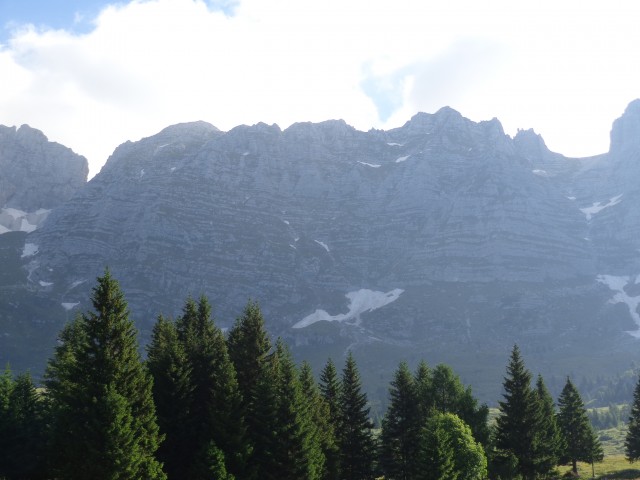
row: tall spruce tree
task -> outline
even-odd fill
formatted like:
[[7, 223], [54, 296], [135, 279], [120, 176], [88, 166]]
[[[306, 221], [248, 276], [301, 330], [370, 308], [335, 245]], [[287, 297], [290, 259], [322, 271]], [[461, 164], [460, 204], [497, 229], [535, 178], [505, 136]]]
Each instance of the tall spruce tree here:
[[270, 475], [277, 475], [277, 465], [272, 446], [275, 440], [275, 430], [273, 426], [273, 420], [277, 414], [278, 393], [276, 388], [279, 380], [280, 370], [277, 355], [271, 355], [272, 346], [265, 328], [263, 316], [257, 303], [249, 300], [241, 317], [237, 318], [227, 338], [227, 344], [229, 356], [235, 368], [240, 396], [239, 406], [247, 428], [245, 437], [248, 447], [252, 452], [247, 462], [248, 468], [243, 478], [278, 478]]
[[634, 389], [633, 400], [631, 406], [630, 414], [628, 422], [628, 429], [625, 440], [625, 453], [626, 457], [629, 462], [634, 462], [640, 459], [640, 376]]
[[366, 394], [361, 391], [361, 382], [355, 359], [350, 351], [342, 373], [340, 402], [340, 429], [337, 435], [340, 455], [341, 478], [345, 480], [363, 480], [371, 478], [373, 474], [373, 465], [375, 454], [375, 444], [372, 434], [373, 425], [369, 417], [369, 411]]
[[45, 429], [44, 405], [36, 390], [29, 373], [18, 375], [15, 379], [11, 378], [10, 369], [6, 369], [4, 376], [0, 380], [0, 403], [2, 407], [0, 411], [0, 477], [8, 480], [15, 479], [42, 479], [47, 478], [45, 466], [44, 448], [46, 442]]
[[414, 382], [416, 391], [417, 401], [420, 419], [420, 425], [423, 426], [431, 415], [436, 411], [435, 406], [434, 390], [432, 387], [432, 377], [431, 370], [423, 359], [419, 364], [414, 375]]
[[153, 393], [160, 432], [166, 436], [158, 451], [158, 457], [164, 464], [164, 468], [169, 479], [181, 478], [185, 473], [185, 469], [190, 463], [193, 452], [190, 413], [190, 404], [194, 389], [191, 377], [192, 368], [189, 364], [183, 343], [179, 341], [175, 323], [160, 315], [152, 331], [151, 341], [147, 349], [148, 353], [147, 366], [154, 380]]
[[10, 398], [14, 385], [13, 375], [8, 364], [4, 371], [0, 376], [0, 478], [7, 476], [7, 466], [11, 460], [11, 455], [9, 451], [11, 444], [10, 438], [13, 427], [10, 410]]
[[193, 460], [191, 478], [195, 480], [201, 478], [195, 472], [210, 472], [209, 462], [213, 459], [217, 462], [220, 454], [211, 455], [212, 445], [224, 455], [226, 469], [232, 475], [243, 476], [249, 450], [245, 437], [245, 429], [241, 406], [241, 397], [233, 364], [229, 356], [225, 339], [220, 329], [214, 324], [211, 314], [211, 307], [206, 297], [202, 296], [197, 303], [191, 298], [187, 299], [183, 310], [183, 314], [176, 322], [177, 338], [182, 344], [190, 370], [190, 379], [192, 390], [187, 407], [189, 412], [188, 422], [191, 438]]
[[495, 456], [507, 459], [513, 456], [517, 461], [516, 471], [526, 479], [534, 479], [541, 471], [541, 460], [539, 455], [540, 441], [541, 408], [536, 395], [531, 387], [532, 375], [525, 367], [524, 362], [521, 357], [519, 348], [516, 344], [513, 348], [507, 370], [507, 377], [503, 380], [504, 400], [499, 402], [500, 414], [497, 419], [495, 433], [495, 446], [500, 452]]
[[130, 319], [126, 302], [117, 282], [107, 269], [93, 290], [92, 301], [94, 311], [81, 316], [64, 331], [46, 375], [47, 395], [51, 408], [48, 414], [53, 433], [51, 455], [53, 473], [59, 477], [71, 480], [93, 478], [131, 478], [162, 479], [166, 477], [154, 455], [162, 439], [158, 429], [152, 394], [152, 378], [142, 363], [138, 352], [135, 326]]
[[341, 383], [334, 362], [329, 358], [322, 370], [320, 376], [319, 386], [320, 394], [327, 408], [327, 421], [333, 433], [333, 446], [329, 451], [325, 452], [326, 460], [326, 467], [325, 480], [338, 480], [340, 477], [340, 454], [338, 444], [338, 435], [340, 431], [340, 409]]
[[288, 350], [280, 340], [276, 343], [276, 355], [278, 356], [280, 373], [277, 388], [277, 415], [274, 421], [277, 439], [274, 450], [279, 467], [278, 478], [285, 480], [295, 480], [299, 479], [320, 480], [322, 477], [325, 459], [322, 451], [317, 427], [309, 410], [312, 406], [313, 399], [303, 397], [298, 371]]
[[252, 390], [255, 400], [247, 412], [247, 423], [250, 427], [247, 433], [253, 448], [249, 463], [251, 467], [246, 478], [258, 480], [278, 480], [280, 468], [278, 450], [278, 437], [277, 420], [279, 413], [279, 394], [278, 387], [281, 383], [281, 373], [279, 352], [275, 351], [268, 355], [264, 363], [260, 365], [261, 372], [256, 378], [256, 385]]
[[539, 446], [538, 453], [539, 457], [540, 471], [545, 472], [551, 472], [556, 468], [560, 456], [564, 449], [564, 440], [556, 420], [556, 415], [555, 406], [552, 397], [548, 391], [541, 375], [537, 377], [535, 393], [541, 409], [541, 416]]
[[421, 426], [417, 392], [414, 379], [406, 362], [402, 362], [395, 373], [389, 389], [390, 403], [382, 423], [381, 444], [381, 454], [380, 463], [386, 479], [409, 480], [416, 477], [418, 469], [416, 461]]
[[324, 459], [324, 465], [322, 471], [322, 478], [326, 480], [338, 478], [337, 463], [338, 450], [335, 436], [336, 432], [330, 418], [329, 406], [325, 401], [321, 393], [318, 385], [315, 381], [311, 367], [308, 362], [304, 361], [300, 369], [300, 381], [302, 396], [305, 400], [304, 405], [308, 418], [310, 422], [313, 436], [317, 437]]
[[577, 461], [589, 462], [596, 461], [594, 454], [598, 451], [599, 442], [595, 436], [584, 406], [581, 396], [569, 378], [567, 378], [567, 381], [558, 400], [558, 424], [564, 438], [565, 444], [565, 448], [560, 460], [564, 463], [571, 463], [573, 473], [577, 475]]
[[460, 379], [448, 365], [440, 364], [432, 371], [430, 383], [432, 391], [431, 396], [434, 409], [442, 413], [454, 413], [470, 427], [476, 440], [486, 446], [489, 439], [488, 418], [489, 408], [485, 405], [478, 405], [478, 401], [473, 395], [470, 386], [465, 388]]
[[28, 372], [17, 376], [10, 396], [9, 411], [9, 416], [13, 429], [13, 435], [10, 434], [8, 452], [10, 459], [11, 472], [5, 476], [9, 479], [13, 478], [20, 479], [27, 478], [32, 479], [47, 478], [45, 462], [46, 427], [45, 410], [44, 403], [37, 391]]

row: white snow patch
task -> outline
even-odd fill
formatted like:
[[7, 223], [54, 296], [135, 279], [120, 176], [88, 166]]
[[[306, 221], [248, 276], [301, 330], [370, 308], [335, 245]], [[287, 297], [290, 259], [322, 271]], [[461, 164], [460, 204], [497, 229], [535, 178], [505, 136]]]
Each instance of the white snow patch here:
[[314, 240], [315, 242], [321, 246], [328, 252], [330, 252], [330, 250], [326, 243], [316, 240]]
[[540, 169], [536, 169], [532, 170], [532, 172], [533, 174], [544, 177], [548, 177], [550, 176], [548, 172], [546, 170]]
[[171, 167], [170, 170], [172, 172], [174, 172], [176, 169], [176, 167]]
[[79, 302], [72, 303], [70, 302], [64, 302], [60, 305], [67, 311], [68, 311], [79, 305]]
[[395, 162], [396, 163], [400, 163], [405, 161], [411, 156], [409, 155], [405, 156], [403, 156], [396, 159]]
[[68, 290], [70, 290], [85, 282], [87, 280], [76, 280], [78, 281], [74, 281], [69, 287]]
[[44, 287], [48, 287], [53, 285], [53, 283], [51, 282], [47, 282], [40, 280], [42, 281], [39, 281], [40, 286]]
[[30, 243], [25, 243], [21, 257], [22, 258], [35, 255], [38, 251], [38, 247], [36, 244]]
[[624, 194], [619, 195], [612, 198], [604, 205], [599, 202], [593, 203], [591, 207], [582, 208], [580, 209], [585, 215], [587, 220], [591, 220], [593, 215], [594, 215], [606, 208], [617, 205], [620, 201], [623, 195]]
[[400, 146], [400, 147], [404, 146], [404, 144], [396, 143], [392, 142], [388, 142], [387, 145], [392, 146]]
[[34, 212], [26, 212], [13, 208], [4, 208], [0, 210], [0, 234], [16, 231], [20, 231], [29, 233], [34, 231], [41, 222], [47, 217], [51, 210], [39, 209]]
[[566, 198], [572, 201], [575, 201], [576, 199], [576, 197], [574, 196], [570, 196], [566, 197]]
[[615, 304], [618, 303], [623, 303], [627, 305], [632, 318], [638, 327], [638, 329], [634, 331], [627, 331], [628, 334], [636, 338], [640, 338], [640, 315], [637, 310], [640, 303], [640, 295], [633, 297], [629, 295], [624, 291], [624, 287], [630, 285], [637, 284], [640, 279], [640, 275], [636, 277], [624, 276], [598, 275], [596, 279], [599, 282], [608, 286], [615, 294], [608, 302]]
[[294, 245], [293, 244], [289, 244], [289, 245], [292, 249], [297, 250], [297, 247]]
[[379, 168], [382, 166], [378, 164], [373, 164], [365, 162], [359, 161], [357, 162], [363, 165], [368, 166], [372, 168]]
[[140, 171], [139, 177], [140, 176], [141, 179], [145, 174], [145, 171], [146, 170], [142, 169]]
[[345, 314], [331, 315], [324, 310], [318, 309], [295, 324], [292, 328], [304, 328], [315, 323], [320, 321], [339, 322], [354, 320], [359, 323], [361, 314], [378, 309], [397, 300], [404, 290], [400, 289], [395, 289], [388, 292], [373, 291], [368, 289], [361, 289], [357, 291], [350, 292], [345, 295], [349, 301], [349, 311]]
[[251, 154], [249, 153], [251, 152], [247, 151], [243, 153], [242, 156], [247, 156]]
[[283, 220], [283, 223], [287, 224], [285, 225], [290, 225], [290, 222], [286, 220]]

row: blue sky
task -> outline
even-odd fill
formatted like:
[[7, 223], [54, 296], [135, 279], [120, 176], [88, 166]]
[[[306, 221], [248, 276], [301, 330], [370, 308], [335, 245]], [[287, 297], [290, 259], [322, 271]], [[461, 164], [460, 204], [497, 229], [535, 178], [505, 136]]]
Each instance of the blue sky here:
[[10, 36], [12, 29], [19, 25], [30, 24], [42, 28], [65, 29], [73, 32], [82, 33], [89, 31], [93, 28], [92, 21], [97, 15], [102, 7], [108, 3], [104, 1], [88, 0], [0, 0], [0, 18], [2, 22], [1, 40], [6, 41]]
[[205, 120], [226, 131], [239, 124], [276, 123], [283, 129], [295, 122], [341, 118], [360, 130], [399, 127], [418, 111], [433, 112], [448, 105], [476, 122], [498, 117], [508, 135], [529, 127], [541, 134], [551, 149], [572, 157], [593, 155], [607, 151], [611, 124], [640, 93], [640, 62], [636, 61], [640, 37], [640, 2], [587, 0], [516, 2], [509, 0], [210, 0], [147, 0], [111, 2], [86, 0], [0, 0], [0, 125], [29, 124], [88, 158], [93, 176], [119, 143], [151, 135], [172, 123]]

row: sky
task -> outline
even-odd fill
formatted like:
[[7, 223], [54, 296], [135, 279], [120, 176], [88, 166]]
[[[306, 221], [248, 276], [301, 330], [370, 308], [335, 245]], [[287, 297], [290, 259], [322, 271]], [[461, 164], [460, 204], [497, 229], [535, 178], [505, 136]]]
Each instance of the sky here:
[[640, 2], [629, 0], [521, 0], [118, 0], [0, 0], [0, 124], [10, 126], [26, 124], [43, 131], [49, 139], [66, 145], [89, 159], [91, 176], [95, 175], [116, 147], [127, 140], [137, 141], [175, 123], [204, 120], [225, 131], [242, 124], [276, 123], [283, 129], [296, 122], [341, 119], [361, 130], [399, 127], [418, 112], [432, 113], [448, 105], [475, 122], [498, 117], [508, 135], [530, 128], [541, 134], [550, 149], [569, 156], [584, 157], [608, 151], [611, 124], [640, 93]]

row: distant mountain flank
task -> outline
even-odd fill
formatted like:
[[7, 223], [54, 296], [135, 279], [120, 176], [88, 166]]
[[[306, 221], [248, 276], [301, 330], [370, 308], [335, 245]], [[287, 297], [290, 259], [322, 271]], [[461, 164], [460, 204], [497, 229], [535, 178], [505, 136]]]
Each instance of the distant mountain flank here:
[[87, 182], [88, 164], [85, 158], [74, 153], [69, 149], [59, 144], [49, 141], [41, 131], [24, 125], [19, 128], [0, 126], [0, 234], [15, 231], [31, 232], [44, 220], [51, 209], [65, 202], [81, 187]]
[[[401, 128], [361, 132], [340, 121], [295, 124], [284, 130], [261, 123], [224, 132], [202, 121], [171, 126], [148, 138], [118, 146], [99, 174], [86, 183], [86, 160], [30, 130], [0, 128], [0, 183], [14, 186], [10, 196], [0, 191], [0, 225], [11, 232], [0, 236], [0, 251], [14, 267], [0, 287], [20, 294], [14, 304], [0, 303], [0, 351], [34, 334], [29, 324], [56, 331], [64, 319], [88, 308], [89, 288], [107, 264], [126, 294], [133, 316], [145, 337], [158, 314], [177, 315], [187, 296], [208, 295], [218, 324], [228, 328], [250, 298], [259, 301], [272, 334], [287, 338], [297, 356], [319, 362], [354, 351], [369, 387], [385, 386], [399, 360], [450, 363], [479, 394], [496, 399], [505, 357], [517, 341], [531, 366], [549, 377], [557, 371], [593, 375], [625, 368], [639, 356], [640, 256], [640, 101], [635, 100], [612, 126], [610, 152], [581, 160], [551, 152], [533, 130], [522, 130], [511, 139], [496, 119], [477, 123], [446, 107], [433, 114], [418, 113]], [[38, 312], [20, 315], [21, 302], [43, 306]], [[41, 166], [59, 170], [38, 177]], [[44, 195], [26, 194], [30, 188]], [[34, 218], [39, 210], [46, 220]]]

